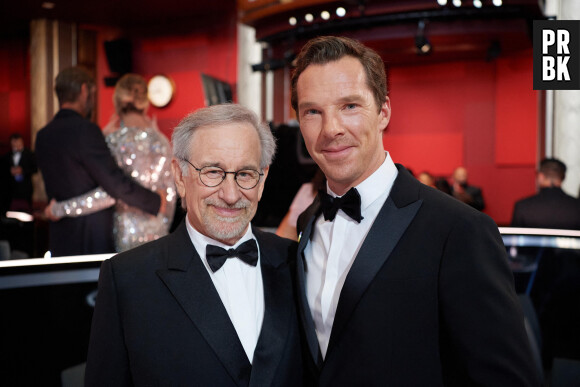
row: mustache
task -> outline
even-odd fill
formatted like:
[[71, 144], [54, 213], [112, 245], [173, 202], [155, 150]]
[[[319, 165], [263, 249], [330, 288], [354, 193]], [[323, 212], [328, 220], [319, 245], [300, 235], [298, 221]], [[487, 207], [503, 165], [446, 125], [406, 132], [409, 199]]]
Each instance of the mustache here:
[[247, 208], [251, 206], [251, 202], [249, 200], [242, 198], [235, 203], [231, 204], [229, 204], [218, 198], [210, 197], [204, 200], [206, 205], [210, 205], [222, 208], [233, 209], [242, 209]]

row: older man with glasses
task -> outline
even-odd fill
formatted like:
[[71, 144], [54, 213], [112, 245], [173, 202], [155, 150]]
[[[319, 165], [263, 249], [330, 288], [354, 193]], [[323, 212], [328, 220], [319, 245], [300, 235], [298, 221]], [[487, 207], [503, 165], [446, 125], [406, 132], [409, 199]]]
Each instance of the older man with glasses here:
[[295, 242], [252, 228], [250, 222], [256, 212], [275, 149], [275, 141], [267, 125], [262, 124], [253, 112], [239, 105], [227, 104], [201, 109], [189, 115], [176, 127], [172, 138], [174, 155], [172, 166], [178, 192], [187, 215], [177, 230], [168, 236], [116, 256], [103, 264], [99, 281], [99, 293], [93, 321], [86, 372], [86, 386], [139, 385], [296, 386], [303, 382], [297, 316], [293, 301], [292, 282], [287, 260], [297, 252]]

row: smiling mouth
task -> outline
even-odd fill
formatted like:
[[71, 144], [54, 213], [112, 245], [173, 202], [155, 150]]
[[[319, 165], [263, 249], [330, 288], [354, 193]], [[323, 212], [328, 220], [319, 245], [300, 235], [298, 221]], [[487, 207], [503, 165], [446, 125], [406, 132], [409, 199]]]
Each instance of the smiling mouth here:
[[333, 157], [339, 157], [344, 155], [350, 151], [352, 147], [353, 146], [338, 146], [334, 147], [326, 148], [322, 149], [322, 153], [326, 156]]
[[243, 209], [244, 208], [236, 208], [224, 207], [212, 206], [214, 207], [214, 211], [216, 212], [218, 216], [223, 217], [231, 218], [236, 217], [240, 215]]

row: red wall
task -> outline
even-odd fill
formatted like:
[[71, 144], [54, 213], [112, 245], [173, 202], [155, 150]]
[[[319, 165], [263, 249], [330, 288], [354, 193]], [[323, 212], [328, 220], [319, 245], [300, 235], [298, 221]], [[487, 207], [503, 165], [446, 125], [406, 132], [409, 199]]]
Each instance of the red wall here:
[[485, 210], [500, 226], [510, 223], [513, 204], [519, 198], [533, 194], [535, 190], [534, 175], [537, 150], [538, 114], [538, 95], [532, 88], [532, 51], [491, 62], [468, 61], [410, 67], [392, 67], [389, 72], [391, 93], [392, 117], [384, 138], [384, 145], [395, 161], [404, 164], [416, 174], [426, 170], [435, 175], [448, 177], [457, 166], [464, 165], [468, 170], [471, 184], [482, 187], [486, 206]]
[[[487, 204], [486, 212], [501, 226], [509, 223], [514, 202], [520, 198], [534, 193], [535, 162], [537, 158], [538, 108], [537, 93], [532, 90], [532, 51], [520, 55], [488, 62], [466, 61], [422, 66], [392, 67], [389, 71], [392, 108], [392, 119], [384, 138], [385, 149], [389, 150], [394, 160], [404, 164], [416, 173], [426, 170], [438, 176], [449, 176], [456, 166], [463, 165], [469, 169], [471, 183], [482, 187]], [[169, 75], [175, 82], [177, 91], [174, 100], [165, 109], [150, 108], [150, 114], [157, 117], [160, 128], [169, 138], [174, 126], [189, 112], [205, 105], [200, 77], [204, 73], [231, 83], [235, 90], [237, 67], [237, 33], [234, 15], [198, 28], [188, 34], [132, 39], [134, 71], [148, 78], [157, 73]], [[21, 133], [28, 145], [30, 140], [29, 71], [28, 42], [23, 40], [2, 41], [0, 43], [0, 144], [4, 145], [2, 152], [7, 151], [8, 135], [13, 131]], [[108, 28], [98, 28], [97, 82], [99, 87], [98, 106], [98, 124], [104, 127], [113, 112], [112, 99], [113, 88], [104, 86], [104, 77], [110, 75], [102, 42], [123, 36], [121, 31]]]
[[28, 43], [27, 38], [12, 38], [14, 39], [0, 40], [0, 155], [9, 151], [9, 137], [11, 133], [20, 133], [23, 137], [26, 146], [30, 146], [31, 135], [30, 130], [30, 87]]
[[[236, 15], [233, 11], [231, 15], [224, 14], [220, 19], [205, 26], [198, 24], [194, 30], [184, 35], [161, 36], [146, 38], [137, 38], [131, 39], [132, 44], [133, 72], [143, 75], [147, 79], [157, 74], [168, 75], [174, 82], [176, 91], [173, 99], [168, 106], [161, 108], [150, 107], [149, 115], [156, 117], [161, 131], [170, 139], [173, 129], [186, 114], [205, 105], [204, 95], [201, 80], [202, 72], [231, 84], [234, 92], [237, 78], [237, 30]], [[98, 124], [103, 126], [108, 122], [114, 111], [112, 104], [113, 87], [105, 87], [104, 78], [110, 74], [103, 46], [104, 41], [113, 39], [121, 36], [120, 31], [104, 30], [99, 33], [98, 47], [99, 101]]]

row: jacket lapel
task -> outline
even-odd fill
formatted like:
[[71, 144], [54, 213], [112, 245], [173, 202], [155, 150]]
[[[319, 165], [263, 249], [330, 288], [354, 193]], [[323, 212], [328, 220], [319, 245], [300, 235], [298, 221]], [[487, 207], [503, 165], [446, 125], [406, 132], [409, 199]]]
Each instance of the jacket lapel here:
[[260, 261], [264, 293], [264, 317], [260, 334], [254, 354], [250, 382], [250, 386], [267, 386], [272, 384], [287, 342], [291, 321], [291, 311], [290, 307], [293, 303], [291, 279], [287, 267], [288, 254], [275, 248], [267, 239], [268, 235], [254, 228], [254, 232], [260, 248]]
[[328, 348], [327, 357], [331, 356], [332, 351], [359, 300], [378, 272], [388, 259], [393, 250], [422, 205], [422, 201], [418, 196], [418, 182], [402, 167], [398, 166], [399, 172], [390, 194], [370, 229], [348, 274], [340, 294]]
[[208, 343], [232, 378], [240, 385], [248, 385], [252, 368], [235, 330], [211, 279], [190, 239], [183, 221], [179, 228], [171, 235], [172, 241], [168, 244], [167, 261], [167, 269], [158, 270], [157, 274], [173, 295]]
[[[320, 366], [322, 362], [322, 357], [317, 337], [314, 323], [308, 302], [306, 296], [306, 291], [305, 262], [304, 251], [308, 243], [312, 236], [313, 226], [320, 209], [320, 203], [318, 195], [313, 203], [298, 220], [300, 234], [296, 266], [296, 274], [298, 299], [297, 303], [299, 310], [299, 314], [300, 322], [305, 333], [309, 351], [315, 363]], [[303, 221], [308, 222], [302, 226]]]

